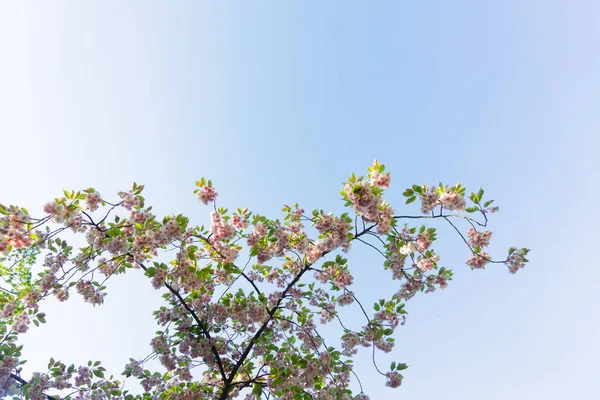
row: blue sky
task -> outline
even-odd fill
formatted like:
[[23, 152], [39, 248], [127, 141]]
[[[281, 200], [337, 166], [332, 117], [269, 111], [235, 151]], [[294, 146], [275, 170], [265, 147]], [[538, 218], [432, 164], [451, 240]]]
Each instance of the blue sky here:
[[[387, 198], [402, 213], [419, 210], [403, 206], [402, 190], [413, 183], [462, 182], [471, 190], [483, 186], [502, 208], [492, 221], [494, 236], [492, 255], [503, 256], [510, 245], [533, 248], [530, 266], [513, 277], [502, 267], [472, 272], [464, 264], [467, 254], [449, 230], [439, 248], [446, 266], [454, 268], [456, 278], [445, 291], [415, 297], [407, 306], [410, 315], [407, 325], [399, 330], [393, 359], [410, 364], [402, 387], [395, 392], [383, 388], [384, 380], [372, 373], [367, 352], [356, 362], [370, 398], [451, 399], [593, 399], [600, 391], [595, 374], [600, 326], [597, 309], [600, 277], [595, 254], [599, 165], [600, 7], [596, 1], [545, 1], [302, 2], [263, 1], [243, 2], [90, 2], [60, 1], [42, 3], [6, 2], [0, 3], [0, 139], [4, 169], [0, 200], [41, 211], [41, 205], [67, 188], [95, 187], [106, 196], [129, 186], [133, 180], [147, 185], [146, 197], [158, 215], [183, 212], [200, 225], [208, 220], [208, 212], [192, 195], [194, 179], [210, 177], [218, 188], [221, 204], [228, 207], [247, 206], [260, 213], [277, 216], [282, 204], [299, 201], [304, 207], [340, 211], [339, 190], [350, 172], [362, 173], [377, 157], [393, 174]], [[59, 307], [49, 304], [49, 324], [26, 335], [28, 364], [44, 366], [50, 356], [73, 363], [100, 358], [117, 374], [129, 356], [144, 356], [154, 329], [150, 312], [160, 304], [158, 294], [139, 277], [127, 276], [114, 281], [104, 306], [96, 310], [73, 301]], [[361, 250], [351, 257], [357, 287], [367, 299], [394, 287], [376, 254]]]

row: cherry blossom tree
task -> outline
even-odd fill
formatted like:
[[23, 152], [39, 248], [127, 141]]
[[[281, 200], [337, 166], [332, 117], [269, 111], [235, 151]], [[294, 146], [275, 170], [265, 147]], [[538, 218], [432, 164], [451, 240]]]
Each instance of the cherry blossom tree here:
[[[453, 272], [442, 265], [433, 245], [437, 239], [436, 229], [425, 224], [439, 219], [453, 228], [470, 269], [483, 269], [489, 264], [505, 264], [511, 274], [524, 267], [529, 249], [510, 248], [505, 259], [495, 260], [485, 251], [493, 234], [487, 229], [489, 216], [499, 210], [491, 200], [484, 201], [483, 189], [465, 198], [466, 189], [461, 185], [410, 186], [404, 193], [407, 205], [419, 200], [421, 214], [399, 216], [383, 197], [391, 176], [376, 160], [366, 176], [351, 175], [340, 193], [350, 212], [339, 215], [318, 210], [307, 212], [297, 204], [284, 206], [280, 219], [271, 219], [241, 208], [232, 212], [217, 205], [217, 191], [210, 180], [198, 180], [195, 192], [200, 202], [211, 207], [211, 226], [194, 226], [184, 215], [155, 216], [142, 195], [144, 185], [133, 184], [131, 191], [119, 192], [116, 200], [105, 197], [91, 187], [80, 191], [64, 191], [64, 195], [44, 205], [42, 217], [35, 217], [22, 207], [0, 205], [0, 309], [0, 395], [21, 399], [270, 399], [369, 399], [358, 376], [354, 373], [353, 359], [360, 347], [372, 349], [374, 365], [388, 387], [400, 387], [405, 363], [394, 362], [386, 369], [376, 364], [376, 353], [393, 351], [395, 329], [406, 320], [405, 303], [417, 294], [447, 287]], [[142, 389], [135, 395], [126, 390], [119, 375], [109, 375], [99, 361], [76, 367], [50, 358], [47, 370], [22, 377], [20, 335], [46, 321], [40, 309], [43, 300], [52, 296], [62, 302], [77, 295], [95, 307], [103, 304], [110, 281], [125, 273], [134, 274], [164, 293], [164, 305], [153, 314], [161, 330], [150, 342], [150, 354], [142, 359], [131, 359], [121, 374], [139, 381]], [[353, 291], [354, 273], [345, 256], [356, 245], [368, 246], [382, 261], [382, 267], [397, 283], [397, 290], [369, 307], [360, 302], [360, 294]], [[354, 307], [365, 318], [362, 326], [347, 326], [340, 314], [340, 307]], [[321, 335], [323, 326], [328, 324], [338, 324], [342, 333], [337, 337]], [[160, 360], [161, 370], [151, 371], [151, 360]], [[68, 243], [82, 242], [77, 248]], [[358, 390], [351, 391], [351, 381]]]

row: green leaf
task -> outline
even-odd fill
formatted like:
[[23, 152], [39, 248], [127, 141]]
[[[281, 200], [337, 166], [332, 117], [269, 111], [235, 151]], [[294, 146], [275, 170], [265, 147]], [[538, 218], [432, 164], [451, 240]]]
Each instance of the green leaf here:
[[413, 197], [409, 197], [406, 201], [406, 204], [409, 204], [415, 201], [416, 200], [416, 196], [411, 196]]
[[480, 189], [477, 194], [477, 197], [481, 200], [483, 198], [484, 192], [483, 188], [480, 188]]
[[96, 369], [97, 370], [93, 370], [93, 374], [98, 377], [101, 378], [105, 377], [104, 376], [104, 375], [103, 371]]

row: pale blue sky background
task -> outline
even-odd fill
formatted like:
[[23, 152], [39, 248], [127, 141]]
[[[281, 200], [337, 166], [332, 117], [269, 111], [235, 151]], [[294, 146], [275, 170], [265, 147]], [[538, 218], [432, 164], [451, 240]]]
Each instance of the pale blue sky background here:
[[[510, 245], [533, 248], [530, 267], [513, 277], [502, 266], [472, 273], [464, 264], [467, 254], [455, 235], [443, 235], [439, 248], [446, 265], [455, 269], [456, 277], [447, 290], [413, 299], [408, 305], [409, 323], [399, 331], [393, 359], [410, 364], [402, 387], [394, 392], [383, 387], [384, 379], [372, 373], [366, 352], [356, 362], [371, 399], [595, 399], [600, 397], [597, 361], [600, 356], [598, 306], [600, 283], [597, 250], [600, 101], [600, 10], [598, 1], [521, 1], [320, 2], [312, 1], [163, 2], [69, 1], [0, 3], [0, 145], [3, 166], [0, 200], [41, 211], [41, 205], [65, 189], [93, 186], [106, 196], [138, 182], [147, 184], [147, 198], [159, 215], [183, 212], [198, 224], [206, 221], [209, 213], [192, 195], [194, 179], [212, 177], [225, 207], [247, 206], [261, 213], [276, 216], [283, 203], [298, 201], [305, 207], [340, 211], [339, 185], [352, 171], [361, 172], [377, 157], [392, 171], [392, 186], [387, 197], [404, 214], [418, 209], [403, 206], [402, 190], [411, 183], [462, 182], [474, 190], [482, 184], [502, 208], [490, 225], [495, 234], [491, 253], [501, 258]], [[71, 363], [101, 358], [117, 374], [128, 358], [144, 356], [154, 329], [150, 312], [160, 304], [158, 293], [134, 274], [113, 281], [105, 305], [97, 310], [74, 301], [56, 308], [49, 303], [49, 324], [26, 335], [29, 367], [45, 366], [50, 355]], [[359, 250], [351, 259], [359, 289], [367, 300], [394, 287], [376, 254]]]

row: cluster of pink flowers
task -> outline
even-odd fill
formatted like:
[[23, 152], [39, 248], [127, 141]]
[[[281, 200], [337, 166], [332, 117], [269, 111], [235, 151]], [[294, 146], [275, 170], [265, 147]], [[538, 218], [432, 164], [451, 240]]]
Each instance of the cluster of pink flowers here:
[[12, 301], [13, 302], [4, 303], [4, 304], [1, 311], [0, 312], [0, 316], [3, 318], [8, 318], [13, 315], [14, 311], [16, 310], [17, 304], [16, 302]]
[[129, 249], [129, 245], [128, 241], [125, 237], [121, 236], [116, 236], [106, 245], [106, 249], [112, 254], [117, 255], [126, 254]]
[[423, 214], [427, 214], [433, 210], [433, 209], [439, 205], [439, 201], [440, 197], [438, 192], [436, 191], [435, 187], [431, 187], [431, 188], [420, 196], [421, 200], [421, 210]]
[[13, 325], [13, 330], [18, 333], [25, 333], [28, 331], [30, 322], [28, 314], [24, 312], [18, 316]]
[[411, 254], [417, 250], [415, 245], [414, 242], [410, 241], [408, 242], [407, 242], [401, 247], [398, 250], [402, 255], [407, 256]]
[[379, 202], [380, 198], [374, 194], [371, 185], [367, 181], [362, 181], [355, 184], [345, 184], [344, 191], [348, 199], [352, 204], [353, 208], [362, 215], [365, 220], [369, 222], [373, 222], [377, 221], [379, 210]]
[[431, 246], [432, 242], [430, 238], [430, 233], [426, 231], [427, 232], [420, 233], [417, 235], [416, 240], [416, 248], [419, 252], [423, 252], [429, 248]]
[[41, 374], [36, 372], [32, 374], [32, 378], [30, 381], [29, 393], [28, 394], [32, 400], [46, 400], [46, 396], [43, 392], [51, 387], [50, 379], [47, 374]]
[[38, 303], [42, 296], [41, 295], [40, 291], [36, 288], [32, 288], [23, 299], [23, 302], [26, 308], [36, 308], [38, 307]]
[[26, 212], [19, 208], [11, 205], [7, 210], [7, 216], [0, 215], [0, 254], [5, 256], [9, 254], [9, 245], [14, 249], [25, 248], [32, 245], [33, 241], [27, 230], [27, 225], [30, 221], [30, 217]]
[[15, 384], [14, 380], [10, 376], [11, 371], [19, 365], [19, 359], [15, 357], [9, 356], [4, 356], [0, 361], [0, 397], [4, 398], [8, 393], [9, 389]]
[[[290, 237], [296, 238], [296, 248], [307, 246], [307, 243], [301, 243], [302, 241], [298, 239], [301, 235], [299, 233], [290, 231], [283, 226], [278, 222], [273, 222], [268, 226], [261, 222], [256, 222], [253, 227], [253, 231], [248, 235], [247, 242], [248, 246], [255, 248], [258, 252], [257, 257], [257, 263], [262, 264], [268, 261], [275, 256], [282, 257], [286, 250], [290, 249]], [[260, 241], [270, 233], [275, 240]]]
[[[73, 233], [81, 233], [86, 232], [87, 228], [87, 227], [83, 222], [83, 216], [80, 214], [76, 214], [72, 216], [66, 221], [65, 222], [65, 226], [69, 227]], [[39, 238], [43, 235], [38, 235]]]
[[401, 286], [400, 290], [396, 294], [400, 299], [408, 300], [415, 296], [414, 295], [420, 291], [423, 283], [422, 281], [423, 277], [421, 274], [416, 274], [413, 276], [409, 278], [411, 279], [406, 279]]
[[152, 217], [152, 215], [148, 209], [143, 209], [141, 210], [132, 210], [130, 214], [130, 220], [133, 222], [143, 225]]
[[[45, 400], [52, 397], [45, 393], [52, 388], [60, 390], [73, 388], [77, 386], [71, 396], [76, 395], [74, 398], [78, 400], [107, 400], [107, 393], [119, 387], [119, 382], [113, 382], [104, 380], [92, 382], [95, 373], [106, 371], [103, 367], [96, 367], [93, 372], [90, 367], [84, 366], [77, 368], [73, 364], [67, 368], [65, 364], [51, 359], [49, 366], [51, 373], [33, 373], [31, 378], [28, 383], [27, 398], [33, 400]], [[11, 368], [15, 368], [15, 361], [19, 361], [11, 357], [5, 357], [0, 363], [5, 362], [4, 365], [7, 366], [5, 361], [9, 358], [15, 360], [9, 364]], [[111, 398], [118, 399], [123, 397], [111, 396]], [[4, 371], [0, 367], [1, 375]], [[95, 386], [98, 389], [90, 389]], [[0, 388], [0, 395], [3, 393]], [[57, 395], [51, 398], [58, 398]]]
[[259, 222], [253, 225], [253, 230], [248, 236], [247, 242], [248, 246], [253, 247], [259, 244], [259, 240], [263, 237], [267, 235], [267, 229], [265, 225]]
[[390, 183], [391, 177], [389, 172], [383, 173], [376, 172], [372, 172], [370, 175], [372, 185], [377, 186], [383, 188], [388, 188]]
[[371, 324], [363, 327], [362, 330], [364, 336], [361, 337], [361, 345], [364, 347], [369, 347], [373, 346], [378, 349], [388, 354], [394, 347], [394, 342], [389, 341], [385, 340], [385, 336], [381, 335], [379, 329], [375, 327]]
[[380, 208], [380, 212], [379, 219], [376, 229], [377, 233], [381, 235], [385, 235], [391, 231], [391, 225], [393, 220], [394, 212], [393, 208], [387, 203], [383, 202]]
[[54, 296], [61, 302], [63, 302], [67, 300], [69, 296], [68, 291], [67, 289], [62, 288], [58, 288], [53, 291]]
[[450, 278], [451, 277], [445, 274], [441, 274], [436, 276], [434, 281], [433, 283], [437, 285], [442, 289], [446, 288], [448, 284], [448, 281]]
[[398, 313], [394, 312], [390, 312], [387, 310], [381, 310], [375, 314], [375, 320], [382, 324], [382, 325], [391, 326], [392, 328], [396, 328], [400, 322], [400, 317]]
[[352, 291], [347, 291], [342, 295], [338, 297], [337, 301], [340, 306], [343, 306], [352, 304], [354, 302], [353, 293]]
[[482, 251], [478, 254], [472, 254], [468, 260], [467, 263], [471, 268], [476, 269], [483, 269], [488, 262], [489, 264], [490, 258], [490, 257], [488, 253], [484, 251]]
[[212, 238], [215, 241], [219, 241], [232, 239], [235, 233], [234, 227], [228, 223], [223, 219], [219, 213], [213, 212], [211, 216], [212, 222], [211, 230], [213, 235]]
[[356, 354], [359, 350], [355, 348], [361, 343], [361, 337], [356, 333], [349, 333], [343, 336], [341, 345], [342, 345], [344, 355], [349, 356]]
[[75, 385], [80, 386], [91, 384], [90, 372], [89, 368], [84, 366], [80, 366], [78, 369], [78, 373], [75, 377]]
[[118, 194], [122, 201], [121, 206], [122, 206], [126, 209], [131, 211], [133, 209], [140, 206], [141, 205], [141, 201], [139, 197], [134, 194], [133, 191], [123, 192], [125, 191], [119, 191]]
[[43, 294], [51, 290], [56, 280], [56, 275], [52, 272], [43, 275], [39, 283], [39, 289]]
[[440, 258], [437, 254], [433, 253], [430, 257], [420, 256], [417, 259], [415, 263], [418, 268], [422, 271], [425, 272], [435, 267]]
[[102, 202], [102, 199], [98, 191], [90, 191], [86, 196], [85, 200], [87, 208], [92, 212], [97, 210], [99, 206]]
[[98, 291], [90, 281], [81, 280], [76, 283], [75, 287], [77, 292], [82, 295], [85, 301], [90, 303], [94, 305], [98, 305], [103, 303], [104, 298], [106, 294]]
[[247, 217], [242, 218], [242, 217], [236, 214], [231, 217], [231, 225], [235, 228], [242, 231], [246, 229], [248, 225], [248, 222]]
[[394, 371], [391, 371], [386, 373], [387, 380], [386, 385], [387, 386], [391, 388], [395, 388], [399, 387], [402, 383], [402, 377], [398, 372]]
[[318, 259], [322, 257], [323, 253], [333, 248], [333, 240], [330, 238], [326, 238], [328, 239], [318, 241], [312, 244], [308, 249], [306, 253], [306, 258], [309, 263], [314, 264]]
[[469, 237], [469, 245], [474, 246], [484, 247], [488, 246], [493, 232], [486, 230], [484, 232], [480, 232], [476, 231], [473, 227], [470, 227], [467, 232], [467, 237]]
[[399, 253], [405, 256], [408, 256], [415, 252], [424, 253], [428, 249], [429, 249], [432, 243], [431, 236], [429, 232], [418, 233], [415, 238], [408, 234], [402, 234], [401, 239], [406, 243], [398, 249]]
[[215, 189], [212, 185], [203, 185], [197, 192], [197, 196], [200, 201], [205, 205], [216, 200], [218, 194]]
[[50, 271], [54, 273], [58, 272], [61, 267], [67, 262], [68, 256], [64, 253], [52, 254], [54, 253], [47, 253], [44, 258], [44, 264], [42, 265], [49, 267]]
[[525, 257], [528, 251], [527, 249], [522, 249], [510, 248], [511, 253], [505, 261], [509, 268], [509, 272], [512, 274], [516, 273], [518, 270], [524, 268], [525, 264]]
[[254, 324], [261, 324], [268, 319], [268, 312], [265, 305], [246, 296], [245, 300], [245, 305], [242, 303], [233, 303], [228, 306], [222, 303], [213, 304], [207, 307], [205, 311], [208, 319], [212, 320], [216, 325], [223, 325], [229, 320], [234, 321], [242, 327], [247, 327], [250, 331], [254, 330]]
[[348, 220], [343, 218], [334, 217], [331, 215], [321, 215], [317, 221], [315, 227], [320, 234], [326, 238], [330, 238], [332, 242], [328, 250], [342, 246], [348, 242], [348, 233], [351, 231], [352, 227]]
[[[213, 242], [207, 250], [209, 253], [210, 259], [214, 261], [220, 262], [225, 264], [234, 262], [237, 258], [239, 254], [241, 247], [239, 246], [226, 244], [219, 242]], [[212, 248], [212, 251], [209, 249]]]
[[168, 276], [168, 271], [164, 269], [156, 269], [155, 274], [151, 282], [153, 287], [157, 289], [161, 288], [165, 283]]
[[0, 234], [0, 253], [5, 256], [7, 256], [9, 253], [8, 247], [9, 245], [8, 241], [5, 236], [5, 235]]
[[428, 214], [438, 206], [441, 206], [450, 211], [457, 211], [457, 212], [465, 210], [466, 206], [466, 202], [463, 196], [457, 191], [446, 188], [441, 195], [436, 188], [433, 186], [423, 193], [419, 194], [421, 201], [421, 210], [423, 214]]
[[151, 248], [156, 246], [157, 244], [156, 236], [154, 232], [150, 230], [146, 230], [143, 234], [139, 235], [136, 236], [134, 240], [134, 246], [141, 249], [146, 247]]
[[52, 216], [52, 220], [57, 223], [61, 223], [65, 221], [68, 211], [63, 204], [58, 203], [57, 201], [53, 201], [45, 204], [43, 210], [46, 214], [50, 214]]
[[463, 196], [456, 191], [452, 191], [447, 189], [440, 197], [439, 201], [446, 210], [453, 211], [463, 211], [466, 207], [466, 202]]
[[323, 283], [330, 282], [342, 290], [353, 283], [353, 277], [349, 272], [347, 268], [342, 268], [339, 264], [334, 264], [323, 268], [322, 272], [316, 272], [314, 277], [318, 280]]
[[168, 240], [180, 238], [181, 236], [181, 229], [177, 223], [175, 219], [171, 218], [163, 225], [162, 230], [162, 231]]
[[321, 238], [315, 242], [310, 244], [306, 249], [305, 254], [309, 263], [314, 263], [320, 258], [321, 258], [324, 252], [329, 252], [341, 246], [344, 251], [348, 251], [350, 244], [348, 233], [351, 231], [352, 227], [346, 218], [339, 218], [328, 215], [321, 215], [316, 220], [316, 227], [320, 234]]

